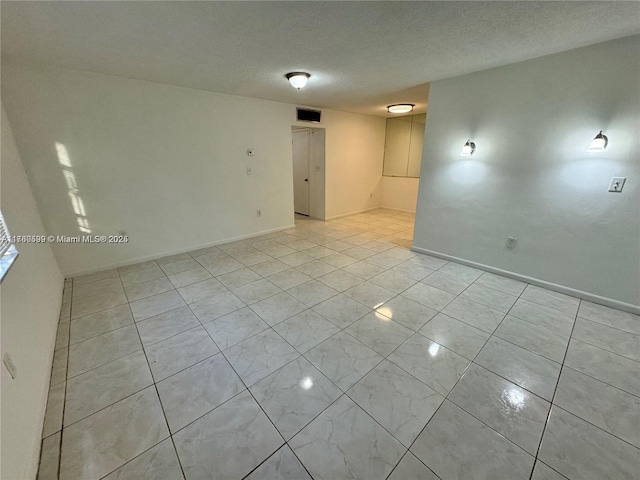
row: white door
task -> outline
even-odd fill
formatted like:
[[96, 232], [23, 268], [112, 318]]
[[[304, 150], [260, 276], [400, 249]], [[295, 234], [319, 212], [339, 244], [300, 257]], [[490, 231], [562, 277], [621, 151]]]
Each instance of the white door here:
[[293, 140], [293, 172], [294, 194], [294, 212], [308, 216], [310, 211], [309, 180], [309, 160], [310, 132], [308, 128], [303, 130], [297, 130], [292, 132]]

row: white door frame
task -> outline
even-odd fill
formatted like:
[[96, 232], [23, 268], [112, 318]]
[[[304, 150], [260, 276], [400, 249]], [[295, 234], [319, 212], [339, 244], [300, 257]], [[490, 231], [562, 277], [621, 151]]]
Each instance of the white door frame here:
[[296, 125], [292, 126], [292, 149], [294, 132], [303, 130], [308, 132], [309, 136], [309, 165], [308, 170], [309, 190], [309, 217], [325, 221], [325, 129]]

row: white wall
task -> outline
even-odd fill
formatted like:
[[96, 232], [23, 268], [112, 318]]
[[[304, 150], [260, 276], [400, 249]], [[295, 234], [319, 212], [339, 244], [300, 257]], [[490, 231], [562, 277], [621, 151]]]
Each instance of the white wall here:
[[[414, 243], [416, 247], [449, 255], [630, 304], [640, 305], [640, 195], [638, 172], [640, 118], [640, 37], [635, 36], [438, 82], [431, 83]], [[591, 140], [601, 128], [609, 138], [609, 146], [603, 154], [591, 155], [585, 152]], [[627, 181], [622, 194], [606, 192], [612, 176], [627, 176]], [[459, 151], [468, 137], [478, 145], [474, 157], [459, 157]], [[518, 237], [517, 247], [512, 251], [505, 248], [506, 236]]]
[[[74, 235], [80, 234], [65, 175], [73, 174], [92, 235], [109, 235], [125, 229], [131, 239], [128, 245], [54, 245], [54, 252], [64, 273], [70, 275], [133, 262], [289, 226], [293, 223], [291, 125], [296, 124], [294, 105], [214, 93], [40, 65], [28, 65], [4, 61], [2, 71], [2, 91], [5, 104], [48, 233]], [[321, 126], [326, 131], [326, 216], [332, 216], [379, 206], [379, 195], [369, 198], [369, 192], [375, 191], [380, 180], [385, 119], [325, 110]], [[55, 143], [65, 145], [71, 167], [62, 166]], [[256, 150], [254, 158], [246, 155], [248, 147]], [[246, 176], [246, 166], [251, 166], [254, 175]], [[256, 217], [256, 209], [261, 209], [262, 217]]]
[[[92, 234], [109, 235], [125, 229], [131, 239], [127, 245], [54, 245], [54, 251], [64, 272], [72, 274], [153, 257], [236, 237], [288, 226], [293, 223], [290, 124], [293, 107], [288, 105], [59, 68], [4, 63], [2, 71], [2, 91], [5, 104], [47, 231], [51, 234], [80, 234], [64, 173], [65, 169], [73, 174]], [[63, 167], [56, 149], [56, 142], [65, 146], [71, 168]], [[255, 156], [247, 157], [247, 148], [255, 149]], [[247, 176], [246, 167], [251, 167], [253, 174]], [[263, 215], [257, 218], [256, 209], [261, 209]]]
[[[381, 202], [381, 183], [386, 119], [382, 118], [327, 110], [322, 110], [322, 123], [317, 126], [325, 129], [326, 147], [325, 155], [326, 171], [325, 177], [326, 185], [326, 205], [325, 218], [330, 219], [379, 207]], [[295, 125], [302, 126], [309, 125], [297, 121]]]
[[381, 207], [412, 212], [416, 212], [419, 182], [420, 178], [402, 177], [395, 177], [383, 176], [381, 183]]
[[[2, 439], [1, 458], [1, 478], [6, 479], [22, 479], [35, 478], [38, 463], [41, 435], [57, 327], [62, 298], [63, 280], [50, 247], [46, 244], [18, 244], [19, 256], [0, 286], [1, 356], [8, 352], [17, 368], [17, 377], [12, 380], [5, 367], [1, 365], [1, 435]], [[12, 235], [41, 235], [45, 233], [3, 106], [1, 120], [0, 207]]]

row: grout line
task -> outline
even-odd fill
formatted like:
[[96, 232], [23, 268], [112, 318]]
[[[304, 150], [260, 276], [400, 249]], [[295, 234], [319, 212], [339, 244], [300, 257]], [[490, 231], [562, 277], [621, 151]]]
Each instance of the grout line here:
[[[168, 433], [173, 445], [183, 477], [186, 478], [184, 472], [180, 459], [177, 453], [177, 450], [173, 441], [172, 434], [162, 401], [157, 387], [157, 383], [152, 371], [148, 356], [143, 342], [136, 322], [134, 321], [135, 328], [138, 334], [138, 338], [142, 348], [143, 353], [147, 362], [147, 367], [151, 376], [157, 399], [164, 418]], [[132, 317], [133, 315], [133, 311], [131, 311]], [[131, 308], [130, 303], [128, 308]]]
[[[639, 363], [640, 365], [640, 360], [636, 360], [627, 356], [610, 350], [581, 339], [575, 338], [571, 338], [571, 341], [572, 340], [589, 345], [594, 348], [598, 348], [597, 349], [608, 353], [632, 362]], [[627, 335], [631, 335], [633, 334], [629, 334]]]
[[[415, 438], [409, 447], [409, 452], [413, 446], [418, 439], [427, 428], [430, 423], [434, 419], [441, 408], [448, 400], [450, 395], [456, 387], [460, 382], [467, 372], [471, 364], [475, 364], [475, 359], [479, 356], [480, 352], [484, 349], [489, 341], [493, 335], [493, 332], [487, 339], [483, 345], [478, 351], [474, 357], [469, 363], [461, 375], [454, 384], [445, 397], [442, 403], [441, 403], [425, 425]], [[532, 456], [528, 452], [514, 442], [508, 439], [491, 427], [484, 422], [478, 419], [470, 413], [458, 406], [455, 402], [450, 402], [460, 408], [466, 413], [470, 415], [475, 418], [483, 424], [490, 428], [493, 431], [515, 445], [524, 452]], [[500, 325], [504, 319], [508, 315], [508, 311], [494, 330], [494, 333]], [[425, 466], [430, 469], [430, 467], [423, 462], [419, 457], [414, 455]], [[473, 283], [463, 290], [460, 295], [468, 288], [475, 283], [476, 279]], [[435, 316], [430, 319], [425, 324], [430, 322]], [[443, 307], [444, 308], [438, 312], [440, 313], [445, 308], [447, 307]], [[535, 457], [534, 461], [533, 466], [535, 464]], [[459, 295], [455, 297], [457, 299]], [[514, 383], [514, 385], [518, 385]], [[437, 476], [437, 472], [435, 472]], [[515, 306], [515, 301], [514, 304]], [[467, 357], [462, 357], [465, 358]], [[496, 372], [491, 372], [494, 373]]]
[[[71, 349], [70, 341], [71, 333], [71, 319], [73, 311], [73, 301], [71, 301], [70, 308], [70, 313], [69, 330], [67, 342], [67, 359], [65, 371], [63, 410], [62, 413], [62, 417], [60, 421], [60, 441], [58, 469], [58, 476], [61, 476], [61, 462], [63, 441], [64, 429], [64, 420], [66, 411], [67, 395], [69, 380], [68, 373]], [[73, 299], [73, 293], [74, 283], [72, 279], [70, 289], [71, 287], [71, 296]], [[55, 358], [55, 351], [54, 353], [54, 360]]]
[[[568, 354], [571, 338], [577, 322], [577, 314], [579, 309], [579, 305], [575, 315], [570, 336], [564, 354], [563, 359], [561, 363], [553, 394], [551, 400], [551, 406], [548, 412], [538, 446], [535, 457], [535, 461], [537, 461], [539, 456], [542, 444], [551, 416], [551, 412], [555, 404], [555, 398], [557, 394], [557, 391], [564, 366], [565, 361]], [[530, 476], [530, 480], [532, 479], [535, 466], [535, 462]], [[580, 300], [579, 303], [580, 304], [582, 300]]]
[[568, 369], [590, 378], [607, 386], [615, 389], [619, 391], [637, 398], [640, 398], [640, 396], [636, 394], [629, 392], [625, 390], [620, 387], [613, 385], [603, 380], [578, 370], [575, 368], [568, 365], [563, 365], [563, 370]]
[[568, 414], [574, 416], [595, 428], [600, 430], [609, 435], [614, 437], [620, 441], [625, 443], [636, 450], [640, 450], [640, 447], [633, 444], [621, 437], [613, 433], [608, 431], [586, 419], [585, 419], [578, 415], [563, 407], [556, 404], [553, 404], [556, 408], [562, 410]]
[[[225, 355], [221, 349], [220, 352], [227, 363], [234, 372], [237, 377], [246, 389], [240, 392], [236, 396], [245, 391], [246, 390], [261, 410], [264, 415], [271, 424], [275, 430], [280, 436], [284, 443], [274, 452], [261, 462], [252, 470], [247, 475], [249, 475], [258, 468], [276, 453], [285, 445], [289, 448], [312, 479], [313, 477], [304, 464], [300, 460], [293, 450], [288, 444], [287, 440], [282, 435], [262, 406], [257, 400], [245, 382]], [[301, 355], [298, 356], [272, 372], [268, 375], [254, 383], [252, 386], [263, 380], [265, 378], [290, 364], [300, 358]], [[215, 340], [211, 337], [211, 339], [215, 345]], [[209, 412], [207, 414], [216, 409], [219, 405]], [[278, 333], [270, 327], [276, 334]], [[209, 334], [208, 330], [206, 334]], [[288, 344], [288, 342], [284, 341]]]
[[[632, 335], [635, 337], [640, 337], [640, 330], [636, 333], [626, 330], [617, 327], [609, 324], [602, 323], [598, 320], [591, 319], [584, 317], [580, 316], [579, 312], [578, 311], [577, 319], [584, 320], [594, 323], [598, 324], [600, 326], [609, 328], [625, 334]], [[609, 308], [611, 307], [606, 307]]]
[[[64, 390], [63, 409], [60, 421], [60, 436], [58, 453], [57, 476], [58, 479], [61, 474], [61, 463], [64, 428], [64, 418], [67, 399], [68, 377], [68, 371], [70, 352], [70, 330], [71, 324], [69, 320], [69, 335], [67, 341], [67, 356], [65, 368], [64, 383], [65, 383]], [[73, 279], [70, 283], [71, 295], [71, 299], [73, 296]], [[71, 301], [69, 306], [70, 312], [70, 318], [71, 318], [73, 306], [73, 302]], [[54, 362], [55, 360], [55, 348], [54, 350]], [[47, 396], [47, 404], [48, 400], [49, 393]], [[51, 386], [50, 385], [49, 391], [50, 393]], [[46, 415], [46, 408], [45, 410], [45, 417]], [[63, 296], [64, 294], [64, 288], [63, 290]]]
[[168, 437], [161, 440], [157, 443], [148, 448], [139, 454], [138, 454], [115, 469], [111, 471], [100, 477], [99, 476], [100, 480], [101, 480], [105, 478], [113, 473], [117, 470], [129, 464], [135, 460], [148, 452], [152, 449], [156, 447], [169, 438], [170, 437]]

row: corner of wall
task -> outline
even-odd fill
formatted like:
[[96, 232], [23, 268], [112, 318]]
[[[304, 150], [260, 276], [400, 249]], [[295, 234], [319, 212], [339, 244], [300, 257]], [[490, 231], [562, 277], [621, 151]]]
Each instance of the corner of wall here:
[[[1, 356], [8, 352], [17, 368], [16, 379], [10, 379], [3, 367], [1, 388], [2, 408], [1, 437], [12, 441], [2, 441], [1, 478], [35, 478], [38, 466], [41, 438], [61, 303], [64, 281], [49, 244], [17, 244], [19, 256], [4, 279], [0, 288], [2, 299], [0, 310], [2, 321]], [[2, 105], [1, 136], [1, 151], [0, 207], [12, 235], [46, 235], [30, 188], [5, 111]]]

